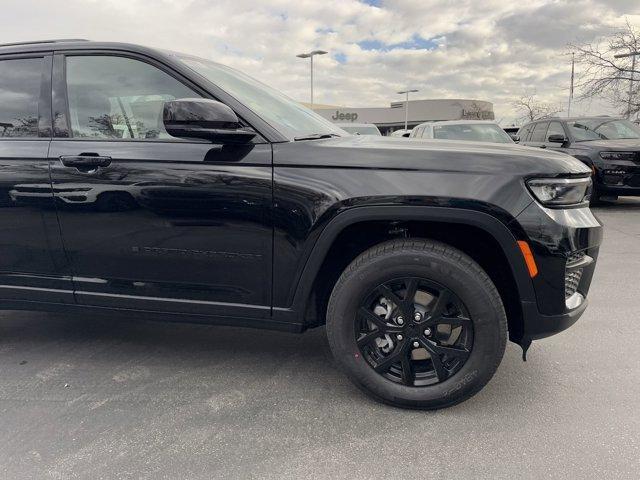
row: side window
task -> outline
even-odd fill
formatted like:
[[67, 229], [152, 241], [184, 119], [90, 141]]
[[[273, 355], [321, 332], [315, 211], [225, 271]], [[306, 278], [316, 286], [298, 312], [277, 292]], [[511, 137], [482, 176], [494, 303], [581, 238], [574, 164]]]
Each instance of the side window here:
[[535, 124], [531, 137], [530, 141], [535, 142], [544, 142], [546, 138], [545, 135], [548, 126], [548, 122], [542, 122]]
[[562, 135], [563, 137], [567, 137], [566, 136], [565, 132], [560, 122], [550, 122], [549, 127], [546, 134], [546, 139], [544, 140], [548, 142], [549, 136], [554, 135]]
[[110, 56], [69, 56], [66, 60], [66, 78], [72, 136], [78, 138], [132, 139], [158, 139], [173, 138], [165, 131], [162, 119], [164, 101], [180, 98], [191, 98], [201, 96], [173, 77], [157, 68], [144, 62], [124, 57]]
[[524, 142], [528, 141], [528, 137], [532, 127], [532, 125], [525, 125], [525, 126], [521, 128], [518, 132], [518, 136], [520, 137], [520, 142]]
[[20, 59], [0, 60], [0, 138], [7, 137], [38, 137], [38, 106], [41, 87], [43, 58], [32, 58], [30, 59]]

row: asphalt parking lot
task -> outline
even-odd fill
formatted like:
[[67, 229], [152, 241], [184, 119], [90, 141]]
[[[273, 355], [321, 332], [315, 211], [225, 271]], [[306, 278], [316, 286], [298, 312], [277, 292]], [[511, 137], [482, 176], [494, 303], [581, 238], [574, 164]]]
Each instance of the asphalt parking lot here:
[[418, 478], [640, 478], [640, 234], [640, 200], [624, 199], [614, 205], [600, 208], [595, 212], [606, 225], [605, 239], [585, 316], [571, 330], [532, 345], [527, 363], [521, 362], [519, 348], [511, 343], [495, 377], [483, 391], [466, 403], [438, 412], [405, 411], [377, 404], [361, 394], [334, 367], [322, 329], [299, 335], [245, 329], [84, 318], [24, 312], [0, 312], [0, 477], [5, 478]]

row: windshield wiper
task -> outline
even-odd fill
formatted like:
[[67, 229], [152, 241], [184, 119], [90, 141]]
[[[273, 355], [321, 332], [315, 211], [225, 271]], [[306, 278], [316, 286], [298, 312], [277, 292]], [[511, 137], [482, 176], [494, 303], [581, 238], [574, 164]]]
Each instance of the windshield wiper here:
[[302, 136], [294, 137], [294, 141], [310, 140], [321, 139], [336, 137], [339, 137], [340, 135], [332, 133], [328, 134], [311, 134]]

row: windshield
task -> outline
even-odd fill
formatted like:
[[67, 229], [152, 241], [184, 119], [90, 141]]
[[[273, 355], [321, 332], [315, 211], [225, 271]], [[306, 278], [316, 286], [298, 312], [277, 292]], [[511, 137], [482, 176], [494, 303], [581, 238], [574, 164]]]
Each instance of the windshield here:
[[640, 128], [627, 120], [615, 119], [608, 120], [604, 119], [579, 119], [567, 122], [572, 135], [576, 141], [603, 140], [636, 139], [640, 139]]
[[189, 67], [251, 109], [264, 120], [291, 140], [309, 135], [344, 135], [344, 132], [329, 121], [278, 91], [240, 72], [219, 64], [199, 58], [185, 55], [176, 55], [179, 59]]
[[370, 135], [381, 136], [381, 134], [377, 127], [373, 125], [369, 126], [365, 125], [358, 126], [348, 125], [340, 125], [341, 129], [353, 134], [366, 135]]
[[458, 124], [454, 125], [435, 125], [433, 128], [433, 137], [436, 139], [445, 139], [471, 141], [502, 143], [512, 143], [512, 139], [498, 125], [492, 124]]

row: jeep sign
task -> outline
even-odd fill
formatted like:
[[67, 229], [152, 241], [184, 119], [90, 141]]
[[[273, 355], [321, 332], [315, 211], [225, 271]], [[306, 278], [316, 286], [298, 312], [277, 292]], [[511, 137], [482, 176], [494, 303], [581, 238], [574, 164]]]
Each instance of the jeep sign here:
[[331, 117], [334, 121], [339, 120], [343, 120], [351, 122], [355, 122], [358, 118], [358, 114], [356, 113], [342, 113], [338, 110], [336, 110], [335, 114]]

